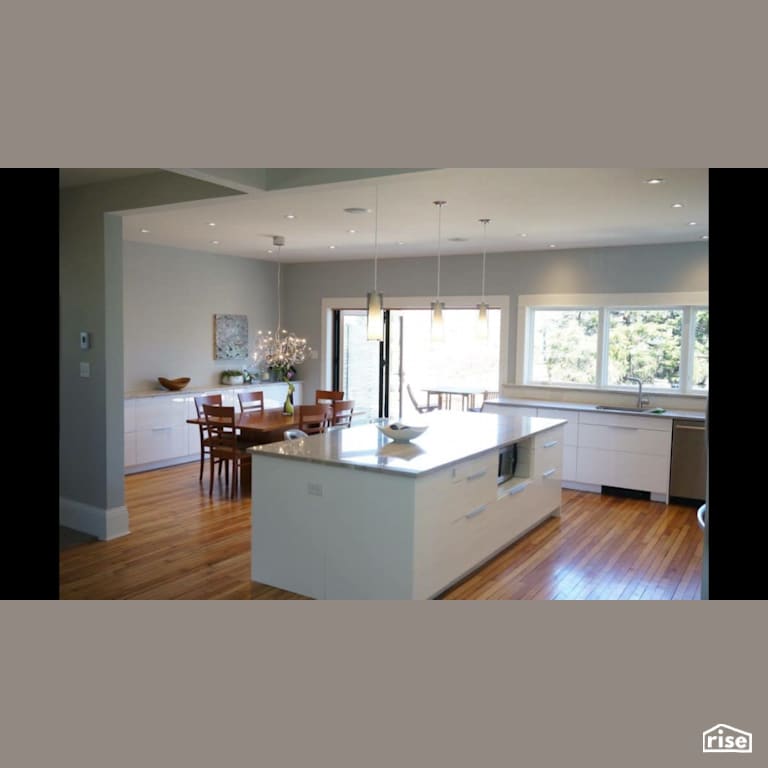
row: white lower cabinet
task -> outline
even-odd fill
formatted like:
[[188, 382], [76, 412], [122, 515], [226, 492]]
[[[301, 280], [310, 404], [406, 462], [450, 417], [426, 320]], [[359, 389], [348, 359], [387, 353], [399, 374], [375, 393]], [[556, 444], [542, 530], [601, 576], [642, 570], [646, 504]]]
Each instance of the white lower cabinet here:
[[655, 416], [602, 412], [589, 409], [581, 410], [538, 407], [533, 414], [530, 406], [490, 404], [483, 409], [498, 414], [509, 412], [519, 415], [566, 419], [568, 423], [564, 426], [562, 466], [559, 474], [561, 485], [599, 491], [601, 485], [650, 492], [652, 500], [668, 501], [671, 453], [672, 419]]
[[[198, 425], [186, 424], [187, 419], [196, 417], [194, 397], [199, 395], [222, 394], [222, 405], [235, 407], [236, 412], [240, 411], [238, 393], [254, 390], [263, 390], [266, 408], [280, 407], [284, 401], [287, 390], [287, 383], [266, 383], [259, 385], [247, 385], [239, 387], [218, 388], [192, 393], [177, 392], [147, 397], [126, 398], [124, 402], [124, 465], [128, 473], [200, 459], [200, 434]], [[295, 382], [294, 403], [300, 405], [302, 393], [301, 382]]]

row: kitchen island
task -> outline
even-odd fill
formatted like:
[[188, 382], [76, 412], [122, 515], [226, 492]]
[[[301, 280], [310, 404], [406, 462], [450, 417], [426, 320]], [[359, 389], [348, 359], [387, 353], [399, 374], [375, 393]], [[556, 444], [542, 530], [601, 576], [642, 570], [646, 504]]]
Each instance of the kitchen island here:
[[[394, 443], [370, 424], [252, 448], [252, 580], [311, 597], [331, 599], [423, 599], [436, 596], [549, 516], [560, 514], [563, 419], [477, 413], [436, 412], [420, 415], [417, 422], [430, 428], [409, 443]], [[499, 483], [500, 463], [505, 469], [504, 481]]]

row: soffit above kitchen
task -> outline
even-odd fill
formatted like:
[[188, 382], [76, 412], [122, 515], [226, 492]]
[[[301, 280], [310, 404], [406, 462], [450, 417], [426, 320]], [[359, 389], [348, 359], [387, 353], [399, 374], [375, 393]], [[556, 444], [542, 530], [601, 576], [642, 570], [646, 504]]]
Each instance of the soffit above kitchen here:
[[[708, 238], [708, 169], [683, 168], [618, 169], [614, 168], [446, 168], [424, 169], [165, 169], [237, 188], [239, 195], [124, 215], [124, 240], [275, 261], [279, 254], [272, 244], [274, 234], [287, 238], [279, 259], [285, 262], [341, 261], [372, 258], [376, 238], [379, 258], [430, 256], [437, 253], [437, 215], [434, 200], [447, 200], [442, 212], [441, 251], [442, 255], [506, 252], [672, 243], [701, 243]], [[490, 218], [485, 243], [480, 218]], [[378, 231], [374, 210], [378, 187]]]

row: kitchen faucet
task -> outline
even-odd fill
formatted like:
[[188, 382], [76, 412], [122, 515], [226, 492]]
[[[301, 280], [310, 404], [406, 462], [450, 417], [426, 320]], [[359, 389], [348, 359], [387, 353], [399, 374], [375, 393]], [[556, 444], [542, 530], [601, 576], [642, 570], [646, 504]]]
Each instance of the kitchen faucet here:
[[626, 382], [633, 382], [638, 384], [637, 408], [642, 409], [644, 405], [648, 405], [650, 402], [649, 398], [643, 397], [642, 386], [642, 380], [637, 377], [626, 376], [625, 379]]

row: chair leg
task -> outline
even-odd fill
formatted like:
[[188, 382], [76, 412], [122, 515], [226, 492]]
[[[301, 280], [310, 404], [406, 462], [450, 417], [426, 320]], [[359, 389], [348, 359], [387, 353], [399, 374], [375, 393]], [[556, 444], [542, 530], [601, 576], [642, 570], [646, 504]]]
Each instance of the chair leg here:
[[200, 472], [199, 475], [199, 482], [202, 483], [205, 460], [205, 450], [203, 446], [201, 446]]
[[210, 455], [210, 473], [209, 492], [209, 496], [212, 496], [213, 487], [214, 469], [214, 456], [211, 450]]

